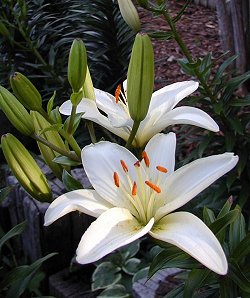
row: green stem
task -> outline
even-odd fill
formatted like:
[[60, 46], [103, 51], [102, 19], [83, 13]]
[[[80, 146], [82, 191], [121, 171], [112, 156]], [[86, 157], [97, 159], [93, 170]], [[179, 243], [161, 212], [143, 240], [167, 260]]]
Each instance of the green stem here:
[[64, 156], [65, 156], [75, 161], [80, 162], [80, 158], [75, 154], [67, 151], [61, 148], [56, 146], [40, 136], [36, 134], [35, 133], [32, 137], [37, 141], [47, 146], [53, 150]]
[[77, 106], [76, 105], [72, 105], [72, 108], [70, 118], [68, 127], [67, 132], [69, 135], [72, 135], [74, 121], [76, 113]]
[[[193, 57], [192, 56], [182, 39], [176, 28], [175, 24], [169, 14], [167, 10], [163, 10], [162, 13], [165, 19], [169, 25], [170, 27], [174, 38], [177, 43], [185, 56], [187, 59], [189, 63], [194, 63]], [[202, 74], [196, 67], [194, 70], [195, 76], [199, 79], [200, 83], [205, 91], [207, 95], [212, 101], [216, 101], [216, 99], [206, 82]]]
[[94, 129], [93, 122], [88, 120], [86, 120], [86, 123], [89, 133], [92, 143], [95, 144], [97, 141]]
[[133, 141], [135, 137], [139, 127], [141, 121], [137, 121], [135, 120], [133, 125], [132, 130], [131, 132], [128, 140], [125, 147], [128, 149], [130, 149]]
[[[62, 129], [60, 130], [59, 131], [60, 135], [64, 138], [75, 152], [78, 157], [81, 157], [81, 149], [73, 136], [69, 134], [65, 131]], [[53, 125], [54, 123], [53, 123], [44, 109], [41, 109], [39, 112], [45, 119]]]

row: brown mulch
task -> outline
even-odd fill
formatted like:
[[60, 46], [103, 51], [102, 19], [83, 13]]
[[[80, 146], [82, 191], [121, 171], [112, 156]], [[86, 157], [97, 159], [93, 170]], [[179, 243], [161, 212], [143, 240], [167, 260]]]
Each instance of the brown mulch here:
[[[216, 11], [205, 7], [194, 4], [190, 4], [186, 11], [177, 25], [178, 30], [194, 58], [203, 57], [210, 52], [212, 52], [214, 58], [218, 58], [222, 53], [218, 32], [218, 25]], [[158, 89], [164, 86], [178, 81], [182, 81], [190, 78], [182, 72], [176, 60], [183, 58], [183, 56], [176, 42], [172, 40], [167, 40], [161, 41], [154, 39], [153, 42], [155, 57], [155, 61], [156, 83], [155, 88]], [[155, 17], [149, 12], [140, 8], [139, 12], [142, 24], [142, 29], [147, 32], [161, 30], [167, 30], [168, 26], [165, 20], [160, 17]], [[185, 1], [177, 1], [169, 0], [168, 5], [170, 13], [174, 16], [180, 10], [184, 2]]]

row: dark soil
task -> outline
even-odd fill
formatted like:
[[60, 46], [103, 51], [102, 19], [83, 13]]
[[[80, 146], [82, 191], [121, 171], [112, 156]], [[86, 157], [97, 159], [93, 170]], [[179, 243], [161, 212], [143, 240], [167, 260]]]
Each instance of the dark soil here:
[[[218, 25], [216, 11], [205, 7], [193, 4], [190, 4], [180, 21], [177, 24], [178, 31], [185, 42], [189, 50], [194, 58], [203, 57], [210, 52], [212, 52], [214, 58], [218, 58], [222, 53], [218, 32]], [[180, 59], [184, 57], [176, 42], [173, 40], [164, 40], [162, 41], [153, 39], [153, 43], [155, 56], [156, 88], [157, 89], [174, 82], [190, 79], [190, 77], [186, 76], [181, 70], [177, 62]], [[151, 13], [143, 9], [139, 8], [139, 12], [142, 23], [143, 31], [147, 32], [168, 30], [169, 27], [164, 19], [160, 17], [154, 17]], [[169, 0], [168, 5], [170, 13], [174, 16], [180, 10], [184, 2], [185, 1], [177, 1]]]

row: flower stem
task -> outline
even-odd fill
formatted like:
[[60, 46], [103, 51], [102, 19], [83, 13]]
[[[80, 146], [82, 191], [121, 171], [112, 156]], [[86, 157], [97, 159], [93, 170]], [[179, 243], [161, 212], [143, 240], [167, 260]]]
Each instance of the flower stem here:
[[72, 160], [79, 162], [81, 161], [80, 159], [75, 153], [69, 152], [53, 144], [40, 136], [36, 134], [35, 133], [32, 137], [37, 141], [47, 146], [53, 150], [61, 154], [62, 155], [67, 157], [71, 159]]
[[135, 120], [133, 125], [132, 130], [131, 132], [128, 140], [125, 147], [128, 149], [130, 149], [133, 141], [137, 132], [141, 121], [137, 121]]
[[72, 105], [72, 107], [69, 123], [67, 133], [70, 135], [72, 135], [74, 121], [76, 113], [77, 106], [76, 105]]
[[88, 129], [91, 140], [91, 141], [94, 145], [97, 141], [94, 128], [93, 123], [92, 121], [88, 120], [86, 120], [86, 124]]

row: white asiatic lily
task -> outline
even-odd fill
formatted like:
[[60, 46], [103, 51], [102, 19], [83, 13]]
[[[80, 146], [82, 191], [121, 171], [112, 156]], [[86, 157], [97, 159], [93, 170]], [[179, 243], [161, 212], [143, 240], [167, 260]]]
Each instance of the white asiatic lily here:
[[[156, 134], [160, 132], [168, 126], [176, 124], [192, 124], [215, 132], [219, 130], [218, 126], [212, 118], [205, 112], [197, 108], [187, 106], [175, 107], [181, 100], [195, 91], [198, 87], [198, 83], [193, 81], [185, 81], [172, 84], [161, 89], [153, 93], [148, 112], [144, 120], [141, 122], [133, 143], [137, 147], [142, 147]], [[117, 90], [115, 96], [95, 88], [96, 101], [84, 97], [77, 107], [77, 113], [83, 112], [83, 118], [90, 120], [98, 124], [127, 141], [133, 126], [133, 121], [130, 116], [126, 96], [126, 80], [123, 85], [124, 94]], [[60, 108], [60, 112], [66, 115], [70, 115], [72, 106], [71, 101], [66, 101]]]
[[235, 166], [239, 158], [232, 153], [226, 153], [198, 159], [174, 171], [176, 139], [174, 132], [166, 135], [157, 133], [148, 143], [140, 161], [128, 150], [116, 144], [104, 141], [85, 147], [82, 151], [82, 161], [88, 177], [95, 190], [84, 189], [72, 191], [57, 198], [49, 207], [45, 215], [45, 225], [48, 225], [71, 211], [78, 210], [97, 218], [84, 233], [77, 249], [77, 262], [84, 264], [94, 262], [116, 249], [129, 243], [148, 233], [154, 238], [176, 245], [210, 269], [219, 274], [226, 274], [228, 266], [225, 255], [219, 242], [209, 228], [197, 217], [191, 213], [182, 211], [178, 212], [172, 212], [184, 205], [212, 183]]

